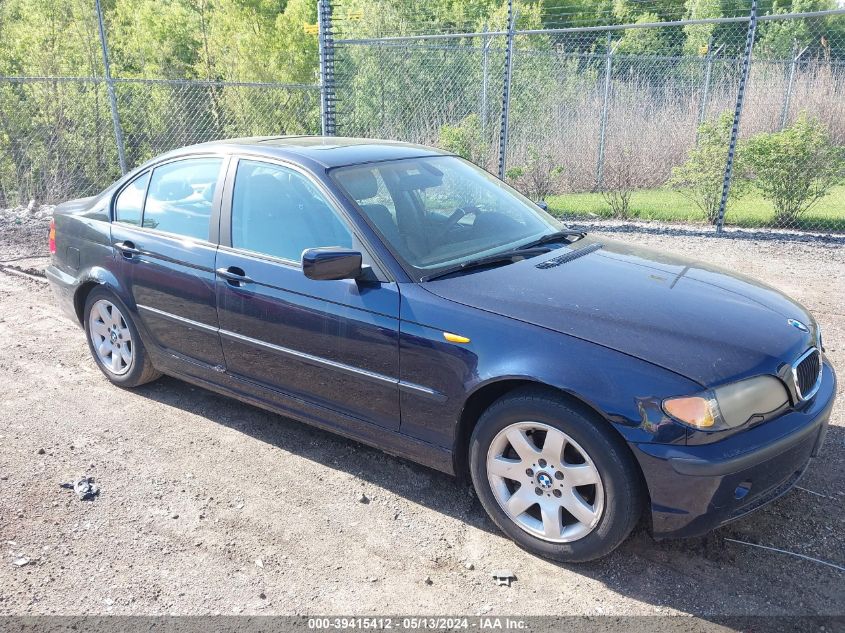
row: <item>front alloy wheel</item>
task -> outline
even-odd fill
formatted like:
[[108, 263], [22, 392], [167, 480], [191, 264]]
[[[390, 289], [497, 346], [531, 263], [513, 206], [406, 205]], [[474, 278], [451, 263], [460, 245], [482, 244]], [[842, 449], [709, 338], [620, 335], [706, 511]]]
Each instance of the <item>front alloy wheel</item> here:
[[480, 501], [495, 524], [520, 546], [540, 556], [563, 562], [583, 562], [605, 556], [625, 540], [641, 516], [644, 503], [644, 487], [638, 465], [625, 442], [609, 423], [584, 405], [550, 389], [531, 387], [511, 392], [494, 403], [479, 418], [470, 440], [469, 463], [473, 483]]
[[593, 461], [582, 447], [571, 436], [556, 428], [543, 423], [525, 421], [509, 425], [497, 434], [490, 446], [487, 457], [487, 471], [489, 483], [499, 505], [515, 524], [530, 534], [549, 542], [564, 543], [582, 539], [595, 528], [601, 517], [604, 504], [604, 492], [600, 475]]

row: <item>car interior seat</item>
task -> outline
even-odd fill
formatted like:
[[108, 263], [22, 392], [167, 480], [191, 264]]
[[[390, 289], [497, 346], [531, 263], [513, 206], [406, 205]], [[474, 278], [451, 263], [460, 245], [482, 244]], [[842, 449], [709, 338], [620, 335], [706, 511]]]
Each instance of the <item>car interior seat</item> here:
[[394, 216], [385, 205], [377, 203], [364, 203], [363, 201], [374, 198], [378, 193], [378, 182], [374, 174], [368, 170], [356, 170], [343, 179], [343, 183], [352, 197], [358, 202], [360, 207], [386, 239], [395, 247], [399, 247], [402, 242], [400, 233]]

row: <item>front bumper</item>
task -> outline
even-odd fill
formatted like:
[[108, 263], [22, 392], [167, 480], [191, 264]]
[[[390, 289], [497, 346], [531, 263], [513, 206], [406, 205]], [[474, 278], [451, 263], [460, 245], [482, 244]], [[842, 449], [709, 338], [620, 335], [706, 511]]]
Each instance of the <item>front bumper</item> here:
[[831, 366], [825, 362], [822, 371], [822, 383], [816, 395], [800, 407], [775, 419], [711, 444], [690, 446], [647, 444], [634, 444], [633, 448], [645, 476], [651, 499], [653, 533], [656, 538], [698, 536], [750, 512], [774, 500], [794, 486], [822, 445], [836, 391], [836, 376]]

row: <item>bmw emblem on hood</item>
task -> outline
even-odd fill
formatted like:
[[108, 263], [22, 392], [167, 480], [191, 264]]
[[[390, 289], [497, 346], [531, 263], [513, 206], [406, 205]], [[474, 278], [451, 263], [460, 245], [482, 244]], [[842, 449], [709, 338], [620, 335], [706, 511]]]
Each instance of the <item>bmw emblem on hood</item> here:
[[797, 320], [791, 318], [787, 320], [788, 324], [797, 329], [803, 332], [809, 332], [809, 328], [801, 322]]

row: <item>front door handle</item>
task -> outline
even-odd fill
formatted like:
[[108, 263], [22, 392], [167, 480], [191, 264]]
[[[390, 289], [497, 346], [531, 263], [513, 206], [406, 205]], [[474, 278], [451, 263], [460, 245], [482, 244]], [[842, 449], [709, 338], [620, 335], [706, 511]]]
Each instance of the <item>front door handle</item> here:
[[234, 266], [231, 266], [227, 268], [220, 268], [216, 270], [216, 274], [227, 281], [231, 285], [237, 287], [246, 284], [253, 283], [252, 279], [248, 277], [242, 269]]
[[116, 242], [114, 245], [115, 248], [122, 253], [124, 257], [128, 258], [132, 258], [133, 256], [141, 254], [140, 250], [136, 248], [134, 243], [130, 241], [125, 241], [121, 242]]

